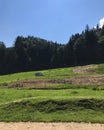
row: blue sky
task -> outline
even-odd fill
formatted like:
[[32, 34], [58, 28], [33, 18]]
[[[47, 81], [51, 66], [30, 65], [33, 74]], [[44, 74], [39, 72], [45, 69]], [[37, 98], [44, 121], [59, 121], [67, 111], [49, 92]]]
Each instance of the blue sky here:
[[81, 33], [82, 30], [84, 30], [86, 25], [88, 24], [91, 28], [97, 24], [98, 24], [100, 19], [104, 18], [104, 0], [0, 0], [0, 41], [3, 41], [7, 47], [13, 45], [15, 40], [18, 35], [26, 36], [31, 35], [37, 37], [43, 38], [52, 41], [56, 41], [59, 43], [67, 43], [71, 35], [77, 33]]

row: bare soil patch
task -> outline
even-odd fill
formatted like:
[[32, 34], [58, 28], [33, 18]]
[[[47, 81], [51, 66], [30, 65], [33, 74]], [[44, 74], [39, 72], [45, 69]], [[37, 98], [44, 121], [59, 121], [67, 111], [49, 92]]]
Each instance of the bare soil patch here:
[[33, 123], [29, 122], [23, 123], [24, 122], [14, 123], [7, 123], [1, 122], [0, 125], [0, 130], [104, 130], [104, 124], [99, 124], [83, 123], [72, 123], [74, 122], [70, 123]]
[[77, 77], [69, 79], [70, 80], [72, 84], [86, 85], [104, 85], [104, 76], [95, 76], [97, 77], [93, 76], [89, 77], [91, 76], [88, 77], [88, 76], [84, 77]]
[[85, 85], [104, 85], [104, 76], [78, 76], [80, 77], [76, 77], [65, 79], [58, 80], [54, 80], [51, 82], [58, 83], [71, 84]]
[[96, 74], [96, 70], [98, 66], [99, 65], [88, 65], [84, 66], [74, 67], [73, 71], [76, 73], [81, 74], [91, 73]]
[[53, 87], [59, 84], [71, 84], [86, 85], [104, 85], [104, 76], [78, 76], [80, 77], [76, 77], [65, 79], [55, 80], [39, 79], [31, 79], [20, 81], [15, 82], [13, 83], [9, 83], [7, 86], [7, 87], [12, 88], [12, 87], [23, 88], [29, 88], [27, 89], [34, 88], [46, 88]]
[[23, 88], [21, 87], [26, 88], [44, 88], [51, 87], [55, 85], [57, 85], [57, 83], [55, 83], [49, 80], [43, 79], [30, 79], [26, 80], [19, 81], [11, 83], [10, 82], [7, 86], [10, 88], [12, 87]]

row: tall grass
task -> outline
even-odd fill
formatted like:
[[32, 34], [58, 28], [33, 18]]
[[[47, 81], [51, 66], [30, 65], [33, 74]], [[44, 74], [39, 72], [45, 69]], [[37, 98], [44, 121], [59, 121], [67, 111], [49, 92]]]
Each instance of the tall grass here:
[[40, 101], [33, 100], [29, 101], [24, 101], [17, 103], [13, 103], [5, 105], [4, 104], [1, 108], [0, 106], [0, 121], [33, 121], [37, 122], [41, 121], [48, 122], [60, 122], [58, 121], [64, 122], [68, 121], [83, 122], [97, 122], [104, 123], [104, 100], [87, 99], [75, 100], [49, 100], [45, 99], [44, 101], [43, 99]]

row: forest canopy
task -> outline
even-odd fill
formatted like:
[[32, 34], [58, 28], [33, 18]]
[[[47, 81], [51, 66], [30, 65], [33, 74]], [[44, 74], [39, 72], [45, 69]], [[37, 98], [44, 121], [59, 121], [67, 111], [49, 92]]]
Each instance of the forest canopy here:
[[83, 32], [80, 34], [78, 33], [71, 36], [69, 40], [66, 44], [60, 44], [56, 42], [49, 41], [39, 38], [32, 36], [25, 37], [21, 36], [17, 36], [13, 46], [8, 48], [6, 47], [4, 42], [0, 42], [0, 74], [6, 74], [18, 72], [31, 71], [36, 70], [49, 69], [53, 68], [66, 67], [80, 65], [96, 63], [104, 63], [104, 26], [101, 28], [97, 27], [92, 29], [89, 29], [88, 24]]

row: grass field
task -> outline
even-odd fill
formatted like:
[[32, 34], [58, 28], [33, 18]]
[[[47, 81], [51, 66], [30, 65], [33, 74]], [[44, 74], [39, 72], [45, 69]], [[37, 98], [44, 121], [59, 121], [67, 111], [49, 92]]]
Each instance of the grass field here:
[[[51, 122], [68, 122], [72, 121], [77, 122], [95, 122], [104, 123], [104, 68], [104, 64], [99, 64], [101, 65], [91, 65], [75, 67], [67, 68], [63, 68], [48, 70], [43, 70], [44, 76], [35, 76], [35, 72], [26, 72], [20, 73], [1, 76], [0, 77], [0, 121], [20, 121]], [[82, 77], [86, 77], [90, 79], [93, 77], [97, 80], [94, 84], [85, 85], [87, 84], [80, 84], [79, 82], [75, 84], [73, 82], [69, 82], [69, 78], [76, 80], [76, 78], [84, 80]], [[64, 82], [60, 82], [63, 81], [64, 79]], [[90, 83], [92, 83], [91, 80]], [[41, 81], [42, 83], [39, 82]], [[28, 83], [27, 85], [25, 84]]]

